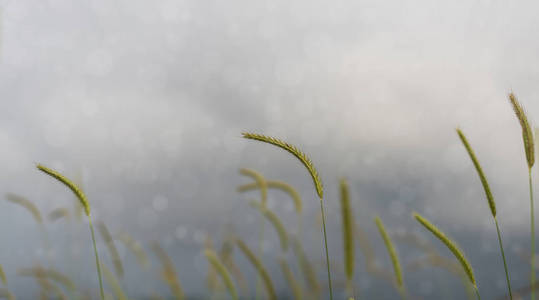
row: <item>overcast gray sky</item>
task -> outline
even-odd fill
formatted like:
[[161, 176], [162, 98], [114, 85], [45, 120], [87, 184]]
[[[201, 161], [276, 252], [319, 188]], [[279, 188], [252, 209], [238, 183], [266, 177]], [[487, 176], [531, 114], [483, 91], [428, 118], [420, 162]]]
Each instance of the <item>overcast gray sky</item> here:
[[[271, 179], [285, 179], [300, 191], [306, 207], [306, 242], [311, 258], [322, 261], [321, 237], [315, 220], [319, 206], [308, 174], [293, 157], [273, 147], [242, 139], [241, 131], [251, 131], [279, 137], [300, 147], [310, 155], [325, 182], [332, 258], [341, 265], [341, 239], [337, 182], [340, 176], [349, 178], [356, 213], [380, 252], [380, 264], [390, 265], [371, 219], [380, 214], [390, 230], [407, 229], [424, 233], [410, 217], [412, 211], [420, 211], [458, 239], [477, 270], [480, 285], [489, 298], [503, 293], [505, 286], [494, 227], [480, 183], [454, 129], [460, 125], [475, 149], [494, 191], [515, 287], [526, 284], [528, 266], [515, 253], [529, 248], [529, 209], [526, 166], [519, 125], [507, 100], [507, 92], [514, 90], [534, 123], [539, 112], [539, 54], [537, 3], [533, 1], [245, 1], [138, 1], [2, 0], [1, 5], [0, 86], [0, 191], [22, 194], [35, 202], [44, 214], [60, 206], [72, 207], [74, 199], [66, 189], [34, 169], [35, 163], [43, 163], [81, 180], [94, 211], [94, 218], [105, 221], [113, 232], [127, 231], [144, 243], [157, 239], [169, 249], [189, 293], [203, 292], [206, 267], [200, 248], [207, 233], [220, 242], [225, 224], [231, 224], [251, 245], [256, 246], [256, 212], [245, 204], [258, 193], [239, 195], [234, 187], [250, 181], [237, 173], [241, 166], [256, 169]], [[0, 233], [4, 240], [0, 255], [15, 292], [30, 293], [23, 288], [32, 281], [15, 276], [17, 268], [45, 261], [40, 232], [27, 212], [3, 200], [0, 204]], [[65, 272], [75, 272], [63, 259], [69, 240], [64, 223], [47, 225], [48, 236], [53, 245], [53, 261]], [[128, 275], [126, 288], [135, 295], [146, 296], [153, 290], [168, 293], [154, 273], [147, 276], [155, 284], [134, 286], [143, 276]], [[296, 226], [291, 204], [280, 193], [270, 194], [270, 204], [290, 227]], [[375, 294], [388, 287], [365, 274], [359, 259], [357, 282], [368, 293], [389, 299], [397, 294]], [[423, 280], [429, 272], [407, 282], [422, 298], [435, 298], [440, 287]], [[77, 226], [78, 252], [91, 254], [85, 224]], [[273, 262], [278, 245], [276, 236], [268, 235], [266, 263]], [[139, 272], [132, 257], [122, 247], [122, 256], [129, 262], [128, 273]], [[92, 281], [94, 270], [89, 259], [81, 265]], [[285, 283], [277, 280], [280, 291], [285, 291]]]

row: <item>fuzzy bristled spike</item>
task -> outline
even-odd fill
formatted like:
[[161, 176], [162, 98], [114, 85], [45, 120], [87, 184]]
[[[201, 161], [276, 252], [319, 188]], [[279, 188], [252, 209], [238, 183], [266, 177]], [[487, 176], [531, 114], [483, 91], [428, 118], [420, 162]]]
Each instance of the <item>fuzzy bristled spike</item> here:
[[322, 199], [323, 197], [323, 189], [322, 182], [319, 176], [317, 171], [311, 161], [310, 158], [296, 147], [279, 139], [259, 134], [243, 132], [242, 135], [244, 138], [256, 140], [272, 144], [281, 148], [289, 152], [299, 159], [302, 163], [308, 170], [313, 180], [318, 196]]

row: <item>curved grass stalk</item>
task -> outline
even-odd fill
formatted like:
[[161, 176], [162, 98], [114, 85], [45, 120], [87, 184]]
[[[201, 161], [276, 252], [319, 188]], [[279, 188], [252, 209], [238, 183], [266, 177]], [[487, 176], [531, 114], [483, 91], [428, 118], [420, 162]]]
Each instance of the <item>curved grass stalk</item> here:
[[170, 258], [164, 250], [157, 242], [153, 242], [151, 246], [153, 251], [159, 259], [162, 265], [162, 276], [163, 280], [167, 283], [172, 293], [177, 300], [184, 300], [184, 293], [179, 281], [173, 264]]
[[128, 299], [123, 290], [118, 280], [111, 271], [107, 268], [105, 264], [101, 264], [102, 268], [105, 279], [108, 284], [112, 290], [117, 300], [126, 300]]
[[[252, 169], [242, 168], [240, 170], [240, 174], [251, 177], [255, 182], [261, 193], [261, 204], [264, 209], [267, 203], [267, 185], [266, 180], [262, 174]], [[258, 247], [258, 255], [261, 256], [263, 255], [263, 248], [265, 227], [263, 219], [261, 215], [260, 220], [259, 242]], [[255, 299], [258, 300], [260, 299], [261, 289], [261, 278], [258, 276], [256, 284], [256, 295]]]
[[396, 281], [399, 293], [401, 293], [401, 295], [404, 299], [404, 284], [400, 262], [395, 248], [389, 236], [386, 231], [381, 219], [377, 216], [375, 218], [375, 222], [382, 237], [385, 245], [392, 261]]
[[[292, 199], [294, 203], [295, 210], [298, 216], [302, 213], [302, 201], [300, 196], [296, 189], [290, 185], [283, 181], [275, 180], [267, 180], [266, 183], [268, 188], [273, 189], [278, 189], [288, 194]], [[243, 192], [253, 190], [259, 188], [259, 185], [255, 182], [256, 183], [245, 184], [238, 187], [237, 190], [239, 192]]]
[[288, 249], [288, 235], [286, 231], [285, 227], [281, 221], [274, 212], [269, 209], [262, 206], [262, 204], [257, 202], [253, 200], [249, 202], [250, 205], [258, 210], [273, 226], [278, 234], [281, 246], [283, 253], [286, 253]]
[[463, 253], [456, 244], [450, 239], [440, 230], [426, 219], [417, 213], [413, 213], [414, 218], [422, 225], [428, 230], [436, 237], [445, 244], [448, 249], [450, 250], [460, 263], [468, 278], [474, 287], [475, 292], [478, 299], [481, 299], [480, 296], [471, 265], [465, 257]]
[[280, 259], [279, 260], [280, 265], [284, 276], [293, 293], [294, 297], [294, 299], [299, 300], [303, 299], [303, 292], [301, 287], [295, 278], [294, 275], [287, 262], [284, 258]]
[[111, 257], [116, 274], [119, 278], [123, 278], [124, 274], [123, 265], [120, 256], [116, 247], [113, 240], [112, 236], [109, 231], [104, 222], [100, 221], [97, 225], [99, 231], [106, 245]]
[[324, 238], [324, 242], [327, 270], [328, 283], [330, 296], [330, 300], [333, 300], [333, 296], [329, 256], [326, 227], [325, 222], [325, 217], [323, 201], [323, 185], [317, 171], [309, 157], [306, 155], [296, 147], [290, 144], [275, 138], [259, 134], [249, 133], [242, 133], [244, 138], [251, 139], [271, 144], [287, 151], [296, 157], [306, 168], [311, 176], [317, 193], [319, 197], [322, 220], [322, 227]]
[[58, 208], [57, 208], [50, 212], [48, 216], [49, 221], [53, 222], [63, 218], [69, 219], [70, 218], [70, 214], [69, 209], [62, 207]]
[[502, 242], [501, 235], [497, 218], [496, 213], [496, 207], [493, 195], [492, 195], [487, 179], [475, 154], [466, 137], [460, 129], [456, 129], [459, 137], [468, 153], [477, 172], [484, 189], [485, 193], [495, 224], [497, 231], [497, 235], [501, 254], [503, 262], [507, 285], [510, 297], [511, 300], [512, 300], [512, 294], [510, 280], [507, 265]]
[[259, 259], [248, 247], [240, 238], [236, 239], [236, 244], [238, 247], [258, 272], [263, 281], [265, 285], [269, 300], [277, 300], [277, 296], [276, 296], [272, 281], [266, 269], [263, 265]]
[[115, 235], [116, 240], [117, 239], [126, 246], [126, 248], [130, 250], [135, 256], [139, 265], [144, 269], [147, 269], [151, 266], [146, 253], [138, 241], [134, 240], [128, 233], [124, 232], [121, 232]]
[[[221, 286], [218, 278], [216, 277], [218, 276], [216, 268], [211, 264], [212, 263], [208, 264], [208, 269], [206, 279], [206, 283], [209, 291], [214, 292], [218, 292], [221, 288]], [[204, 244], [204, 249], [207, 250], [214, 251], [213, 241], [210, 235], [207, 235]]]
[[[535, 272], [534, 268], [535, 264], [535, 236], [534, 213], [534, 209], [533, 192], [531, 171], [535, 161], [534, 140], [532, 129], [528, 120], [525, 110], [518, 100], [515, 95], [511, 92], [508, 96], [510, 102], [521, 127], [524, 147], [528, 169], [530, 202], [531, 249], [532, 257], [531, 266], [530, 283], [533, 287], [535, 283]], [[535, 300], [535, 291], [531, 290], [531, 299]]]
[[10, 202], [21, 206], [30, 212], [37, 223], [41, 225], [43, 221], [41, 214], [38, 208], [29, 200], [21, 196], [15, 194], [9, 193], [6, 194], [6, 199]]
[[310, 291], [311, 291], [317, 296], [321, 293], [321, 288], [318, 280], [316, 274], [315, 270], [312, 264], [309, 260], [305, 252], [304, 251], [300, 241], [296, 238], [292, 238], [292, 243], [295, 254], [298, 260], [298, 263], [305, 281]]
[[227, 269], [220, 260], [217, 255], [213, 250], [207, 249], [204, 252], [204, 253], [209, 262], [221, 277], [221, 278], [228, 290], [233, 300], [238, 300], [237, 292], [234, 284]]
[[0, 265], [0, 278], [4, 286], [7, 285], [7, 279], [4, 271], [2, 265]]
[[266, 205], [267, 201], [267, 185], [266, 180], [262, 174], [254, 170], [245, 168], [241, 168], [240, 170], [240, 174], [250, 177], [255, 180], [255, 182], [256, 186], [260, 189], [261, 197], [261, 201], [264, 206]]
[[248, 293], [248, 286], [245, 277], [235, 262], [233, 256], [233, 239], [229, 237], [224, 240], [221, 248], [219, 252], [219, 256], [224, 265], [225, 265], [235, 279], [239, 287], [243, 294], [247, 297]]
[[91, 233], [95, 257], [100, 289], [100, 295], [102, 300], [104, 300], [104, 293], [100, 266], [100, 262], [96, 245], [94, 229], [92, 223], [90, 212], [90, 206], [88, 201], [85, 195], [80, 188], [67, 178], [58, 172], [39, 164], [36, 166], [39, 170], [61, 182], [73, 192], [77, 197], [80, 203], [83, 207], [89, 221], [89, 226]]

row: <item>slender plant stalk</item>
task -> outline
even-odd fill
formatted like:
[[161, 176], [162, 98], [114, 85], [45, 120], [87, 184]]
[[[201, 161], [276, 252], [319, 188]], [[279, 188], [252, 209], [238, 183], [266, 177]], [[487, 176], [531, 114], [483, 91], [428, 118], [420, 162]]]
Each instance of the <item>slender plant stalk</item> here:
[[342, 178], [340, 181], [340, 196], [342, 221], [343, 243], [344, 265], [346, 277], [346, 292], [350, 295], [354, 295], [353, 287], [355, 254], [354, 241], [354, 233], [355, 223], [353, 217], [353, 212], [350, 203], [349, 191], [346, 179]]
[[461, 265], [467, 276], [470, 282], [474, 287], [477, 298], [480, 300], [480, 296], [475, 278], [473, 271], [473, 268], [455, 242], [450, 239], [439, 229], [429, 221], [417, 213], [414, 212], [413, 215], [415, 219], [436, 237], [442, 242], [446, 245], [446, 247], [450, 250]]
[[510, 280], [506, 260], [503, 248], [501, 236], [499, 227], [497, 219], [497, 214], [496, 205], [486, 177], [476, 156], [466, 137], [462, 131], [457, 128], [457, 133], [469, 155], [479, 176], [481, 182], [483, 186], [488, 203], [496, 226], [498, 239], [501, 253], [503, 261], [504, 268], [510, 299], [512, 300], [512, 294]]
[[[534, 214], [534, 209], [533, 192], [532, 181], [531, 168], [529, 168], [529, 183], [530, 205], [530, 215], [531, 237], [531, 274], [530, 278], [531, 284], [533, 287], [535, 283], [535, 237]], [[535, 289], [532, 289], [531, 294], [531, 299], [534, 300], [535, 298]]]
[[95, 255], [96, 265], [98, 275], [101, 299], [104, 300], [105, 299], [103, 287], [101, 270], [100, 266], [100, 262], [96, 245], [95, 235], [90, 212], [90, 206], [88, 201], [85, 195], [81, 189], [70, 180], [58, 172], [39, 164], [38, 163], [37, 168], [41, 171], [63, 183], [67, 187], [76, 195], [79, 200], [81, 205], [84, 209], [89, 221], [89, 228], [90, 228], [93, 245]]
[[329, 256], [327, 242], [327, 237], [325, 219], [323, 200], [324, 199], [320, 198], [320, 203], [322, 220], [324, 239], [325, 251], [327, 266], [327, 273], [328, 281], [330, 296], [330, 300], [334, 299], [333, 298], [332, 287], [331, 274], [330, 269]]
[[[255, 183], [258, 188], [260, 188], [261, 196], [261, 203], [262, 209], [265, 209], [267, 201], [267, 184], [266, 180], [263, 175], [256, 171], [251, 169], [243, 168], [240, 170], [240, 174], [250, 177], [255, 180]], [[263, 217], [260, 215], [260, 229], [259, 233], [258, 256], [262, 257], [263, 253], [264, 233], [265, 229]], [[256, 295], [254, 299], [259, 300], [261, 296], [262, 282], [260, 276], [257, 275], [256, 288]]]
[[406, 297], [403, 278], [402, 274], [402, 270], [398, 256], [395, 248], [380, 218], [377, 215], [375, 218], [375, 222], [384, 241], [384, 243], [391, 258], [394, 270], [397, 288], [401, 298], [405, 299]]
[[302, 300], [303, 298], [303, 293], [302, 289], [300, 285], [295, 278], [293, 273], [288, 264], [285, 258], [280, 258], [279, 261], [283, 274], [291, 289], [296, 300]]
[[[531, 265], [531, 274], [530, 278], [531, 284], [533, 287], [535, 283], [535, 263], [534, 259], [535, 253], [535, 240], [534, 217], [532, 180], [531, 175], [531, 170], [535, 162], [534, 139], [533, 133], [524, 108], [512, 92], [508, 94], [509, 101], [521, 126], [523, 142], [529, 174], [530, 205], [530, 215], [531, 237], [531, 252], [532, 256]], [[531, 299], [535, 300], [535, 292], [533, 289], [531, 295]]]
[[[259, 218], [260, 224], [259, 234], [258, 253], [258, 257], [262, 257], [263, 253], [264, 233], [265, 229], [264, 216], [260, 214]], [[262, 290], [262, 280], [261, 276], [257, 273], [256, 290], [256, 294], [255, 299], [258, 300], [260, 299]], [[263, 205], [265, 208], [265, 202]]]
[[506, 278], [507, 283], [508, 285], [509, 295], [511, 300], [513, 299], [512, 296], [512, 292], [510, 282], [506, 260], [503, 248], [501, 236], [499, 227], [498, 223], [497, 218], [494, 218], [496, 226], [499, 244], [503, 260]]
[[266, 269], [263, 265], [261, 261], [248, 247], [243, 241], [238, 238], [236, 238], [235, 242], [238, 247], [250, 262], [260, 275], [266, 287], [267, 295], [270, 300], [277, 300], [277, 298], [273, 284], [269, 275]]
[[228, 289], [230, 295], [234, 300], [238, 300], [238, 297], [236, 289], [229, 272], [221, 261], [216, 253], [213, 250], [207, 249], [204, 252], [204, 253], [210, 263], [220, 276], [223, 282]]
[[96, 244], [94, 229], [91, 218], [88, 215], [89, 221], [89, 228], [90, 228], [93, 245], [94, 252], [95, 256], [97, 270], [98, 274], [100, 290], [100, 293], [102, 300], [104, 300], [104, 292], [103, 288], [102, 275], [101, 271], [100, 262], [97, 249]]
[[330, 296], [330, 300], [333, 300], [332, 284], [331, 277], [329, 255], [325, 222], [323, 199], [323, 185], [318, 173], [312, 162], [308, 156], [296, 147], [279, 139], [259, 134], [251, 133], [242, 133], [244, 138], [251, 139], [271, 144], [289, 152], [293, 155], [305, 166], [312, 178], [315, 188], [320, 200], [320, 204], [322, 219], [322, 224], [324, 236], [324, 242], [326, 258], [328, 281]]

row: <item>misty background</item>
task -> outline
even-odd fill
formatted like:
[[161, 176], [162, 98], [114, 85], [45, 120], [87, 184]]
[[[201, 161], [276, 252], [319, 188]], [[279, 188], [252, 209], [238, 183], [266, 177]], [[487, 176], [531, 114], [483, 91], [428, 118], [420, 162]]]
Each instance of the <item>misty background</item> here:
[[[341, 227], [338, 178], [347, 177], [358, 223], [368, 232], [380, 265], [391, 269], [390, 260], [372, 220], [379, 214], [390, 232], [413, 231], [430, 240], [447, 258], [452, 255], [411, 218], [412, 211], [420, 212], [458, 241], [474, 267], [481, 293], [486, 300], [505, 294], [506, 285], [493, 222], [478, 176], [454, 129], [458, 126], [465, 132], [485, 171], [495, 196], [513, 287], [528, 285], [529, 266], [518, 254], [529, 250], [529, 207], [526, 164], [520, 128], [506, 97], [512, 89], [525, 107], [532, 122], [538, 118], [539, 78], [538, 4], [533, 1], [317, 1], [194, 1], [136, 1], [4, 0], [0, 2], [0, 193], [17, 193], [35, 202], [44, 216], [57, 207], [73, 208], [76, 201], [68, 189], [34, 169], [37, 162], [57, 169], [70, 178], [79, 178], [92, 206], [93, 219], [106, 222], [111, 232], [129, 231], [149, 251], [148, 242], [159, 241], [172, 258], [187, 295], [208, 297], [205, 281], [207, 262], [201, 251], [207, 236], [211, 236], [217, 248], [230, 227], [253, 248], [257, 246], [258, 213], [246, 203], [260, 196], [255, 192], [238, 194], [236, 186], [253, 181], [237, 173], [240, 167], [256, 169], [269, 179], [285, 180], [299, 190], [305, 204], [303, 243], [311, 260], [317, 262], [320, 281], [325, 280], [322, 237], [317, 219], [319, 204], [309, 175], [295, 158], [275, 147], [240, 138], [243, 130], [275, 136], [298, 146], [310, 156], [324, 181], [330, 253], [336, 282], [343, 279]], [[53, 264], [97, 296], [97, 281], [87, 224], [62, 220], [45, 225], [53, 250], [46, 252], [41, 231], [27, 211], [4, 200], [0, 202], [0, 263], [5, 267], [10, 289], [25, 300], [34, 297], [40, 287], [30, 278], [17, 276], [17, 268]], [[141, 272], [133, 255], [118, 243], [126, 271], [124, 287], [132, 298], [143, 299], [154, 292], [170, 297], [168, 288], [158, 277], [159, 263], [151, 252], [152, 270]], [[431, 268], [405, 274], [407, 289], [423, 299], [438, 299], [444, 283], [454, 297], [465, 297], [459, 279], [442, 270]], [[361, 296], [393, 300], [399, 294], [387, 283], [366, 273], [364, 258], [357, 249], [356, 282]], [[282, 298], [290, 291], [275, 263], [280, 253], [276, 233], [267, 228], [264, 258]], [[269, 192], [269, 205], [293, 232], [297, 222], [292, 203], [285, 194]], [[421, 256], [421, 252], [397, 242], [403, 264]], [[245, 273], [254, 277], [254, 270], [238, 251], [235, 258]], [[104, 262], [111, 262], [102, 239], [98, 237], [98, 247]], [[539, 175], [533, 171], [535, 188], [539, 187]], [[249, 286], [254, 294], [254, 278]]]

